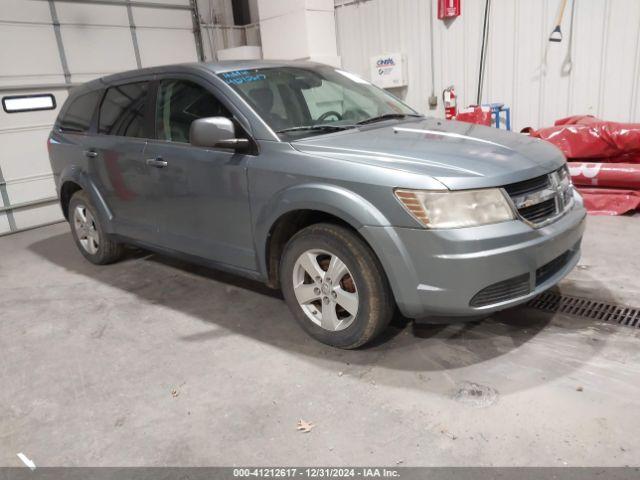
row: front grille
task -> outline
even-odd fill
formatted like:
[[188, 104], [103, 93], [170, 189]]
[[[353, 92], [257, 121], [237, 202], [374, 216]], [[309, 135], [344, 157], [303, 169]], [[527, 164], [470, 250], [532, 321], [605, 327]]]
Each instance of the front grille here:
[[535, 226], [540, 226], [561, 214], [571, 206], [573, 194], [568, 170], [564, 166], [559, 169], [546, 175], [504, 186], [504, 190], [511, 198], [521, 217]]
[[544, 265], [540, 267], [536, 270], [536, 286], [540, 285], [552, 277], [566, 265], [570, 258], [573, 250], [568, 250], [562, 254]]
[[543, 175], [535, 178], [508, 185], [504, 187], [507, 192], [511, 197], [515, 197], [538, 191], [543, 189], [549, 186], [549, 179], [548, 175]]
[[556, 214], [556, 202], [554, 198], [550, 199], [528, 207], [519, 208], [519, 212], [522, 217], [533, 223], [539, 223]]
[[471, 300], [469, 304], [472, 307], [479, 307], [502, 302], [526, 295], [530, 292], [529, 274], [527, 273], [491, 285], [478, 292]]

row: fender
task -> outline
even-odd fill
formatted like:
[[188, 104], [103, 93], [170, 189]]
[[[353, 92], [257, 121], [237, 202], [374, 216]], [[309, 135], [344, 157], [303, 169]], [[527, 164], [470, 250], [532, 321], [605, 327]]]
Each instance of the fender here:
[[57, 190], [57, 194], [59, 199], [61, 198], [61, 190], [63, 185], [69, 181], [76, 183], [88, 194], [97, 211], [101, 225], [107, 233], [115, 233], [113, 227], [113, 214], [93, 181], [90, 178], [78, 165], [69, 165], [62, 170], [59, 178], [59, 182]]
[[254, 235], [259, 269], [266, 274], [267, 270], [266, 257], [266, 247], [270, 230], [280, 217], [290, 212], [298, 210], [315, 210], [330, 214], [346, 222], [357, 230], [364, 226], [389, 226], [390, 222], [376, 207], [363, 197], [350, 190], [336, 185], [316, 183], [309, 183], [290, 187], [282, 190], [261, 207], [256, 218]]

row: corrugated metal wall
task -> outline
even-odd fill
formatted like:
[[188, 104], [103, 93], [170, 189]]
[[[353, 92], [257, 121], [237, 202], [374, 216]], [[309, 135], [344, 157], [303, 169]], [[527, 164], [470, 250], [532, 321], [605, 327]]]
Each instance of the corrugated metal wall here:
[[[551, 44], [547, 41], [560, 0], [492, 0], [487, 60], [482, 102], [503, 102], [511, 106], [514, 129], [550, 125], [556, 119], [564, 116], [587, 113], [611, 120], [640, 122], [640, 0], [570, 0], [562, 26], [565, 41]], [[369, 58], [375, 55], [399, 51], [407, 55], [409, 86], [394, 92], [420, 111], [427, 112], [431, 85], [430, 36], [430, 8], [434, 8], [434, 63], [435, 89], [439, 99], [438, 115], [442, 115], [441, 93], [448, 85], [455, 84], [461, 106], [476, 102], [484, 6], [485, 0], [462, 0], [462, 16], [447, 24], [437, 19], [435, 0], [336, 0], [336, 19], [339, 49], [343, 67], [369, 79]], [[572, 69], [569, 73], [563, 72], [563, 65], [571, 46]], [[573, 37], [570, 43], [572, 3], [575, 1]]]

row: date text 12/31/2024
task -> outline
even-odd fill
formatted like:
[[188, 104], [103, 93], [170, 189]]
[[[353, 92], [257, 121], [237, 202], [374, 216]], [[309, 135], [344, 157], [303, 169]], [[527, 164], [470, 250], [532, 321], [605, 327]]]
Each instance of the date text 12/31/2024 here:
[[286, 468], [237, 468], [233, 470], [233, 476], [237, 478], [251, 477], [264, 478], [365, 478], [395, 478], [399, 477], [399, 472], [395, 469], [370, 467], [360, 468], [313, 467], [299, 468], [288, 467]]

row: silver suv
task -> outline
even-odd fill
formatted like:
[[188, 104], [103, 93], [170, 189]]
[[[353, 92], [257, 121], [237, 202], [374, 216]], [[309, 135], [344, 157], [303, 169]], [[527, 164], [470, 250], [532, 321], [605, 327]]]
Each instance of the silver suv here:
[[300, 62], [237, 62], [229, 63], [177, 65], [139, 70], [94, 80], [72, 91], [49, 137], [48, 145], [62, 209], [81, 253], [92, 263], [105, 264], [120, 258], [124, 244], [131, 244], [236, 273], [281, 289], [294, 317], [309, 334], [322, 342], [342, 348], [354, 348], [367, 343], [385, 328], [397, 307], [405, 317], [452, 316], [472, 319], [525, 302], [561, 280], [578, 263], [585, 213], [580, 197], [573, 189], [562, 153], [550, 144], [521, 135], [482, 126], [424, 117], [385, 91], [348, 72], [317, 64]]

